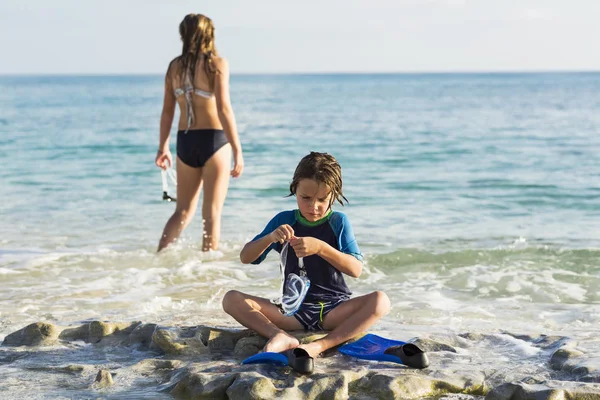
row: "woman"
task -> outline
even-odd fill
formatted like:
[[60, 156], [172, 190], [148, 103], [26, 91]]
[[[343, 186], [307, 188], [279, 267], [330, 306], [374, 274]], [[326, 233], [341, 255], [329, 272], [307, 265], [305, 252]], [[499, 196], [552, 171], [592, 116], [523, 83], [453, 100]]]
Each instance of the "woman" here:
[[[181, 110], [177, 138], [177, 195], [176, 210], [166, 224], [158, 246], [159, 252], [178, 238], [196, 212], [200, 190], [204, 184], [202, 211], [204, 230], [202, 251], [216, 250], [219, 242], [221, 214], [228, 188], [229, 176], [239, 177], [243, 171], [244, 163], [234, 115], [229, 96], [229, 68], [226, 59], [218, 57], [214, 42], [214, 26], [210, 18], [200, 14], [188, 14], [178, 28], [183, 44], [182, 53], [169, 64], [165, 79], [165, 93], [160, 125], [160, 136], [159, 147], [156, 157], [156, 165], [164, 169], [173, 164], [169, 146], [169, 137], [177, 102]], [[232, 152], [235, 166], [229, 171]]]

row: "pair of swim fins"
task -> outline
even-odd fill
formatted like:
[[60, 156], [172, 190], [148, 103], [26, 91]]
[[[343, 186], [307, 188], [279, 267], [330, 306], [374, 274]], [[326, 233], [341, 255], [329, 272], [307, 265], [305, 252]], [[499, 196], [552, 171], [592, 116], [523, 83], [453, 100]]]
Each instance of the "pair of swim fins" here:
[[[409, 367], [421, 369], [428, 367], [429, 363], [428, 357], [426, 353], [413, 343], [409, 343], [388, 339], [372, 334], [367, 334], [356, 341], [339, 347], [339, 352], [343, 354], [361, 359], [392, 362], [405, 365]], [[264, 363], [282, 366], [289, 366], [299, 373], [308, 374], [312, 373], [314, 369], [314, 359], [310, 357], [306, 351], [300, 348], [296, 348], [286, 354], [280, 353], [267, 352], [259, 353], [244, 360], [242, 364]]]

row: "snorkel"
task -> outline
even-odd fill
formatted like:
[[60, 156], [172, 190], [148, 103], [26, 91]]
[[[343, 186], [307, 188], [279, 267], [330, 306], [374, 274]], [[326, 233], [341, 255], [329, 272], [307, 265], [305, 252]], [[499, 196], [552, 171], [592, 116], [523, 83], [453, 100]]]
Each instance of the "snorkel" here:
[[169, 195], [168, 192], [168, 180], [169, 178], [176, 188], [177, 184], [177, 180], [175, 171], [171, 168], [166, 169], [161, 169], [162, 185], [163, 195], [162, 199], [169, 202], [176, 202], [176, 198]]

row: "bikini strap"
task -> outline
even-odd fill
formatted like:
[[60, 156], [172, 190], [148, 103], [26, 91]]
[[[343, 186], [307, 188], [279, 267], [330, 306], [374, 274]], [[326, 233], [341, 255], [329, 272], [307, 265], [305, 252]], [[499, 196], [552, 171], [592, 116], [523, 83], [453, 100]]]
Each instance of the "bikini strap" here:
[[192, 97], [194, 90], [194, 88], [190, 78], [189, 70], [186, 69], [184, 76], [184, 91], [186, 103], [187, 119], [187, 127], [184, 133], [187, 133], [191, 126], [193, 125], [194, 121], [193, 106]]

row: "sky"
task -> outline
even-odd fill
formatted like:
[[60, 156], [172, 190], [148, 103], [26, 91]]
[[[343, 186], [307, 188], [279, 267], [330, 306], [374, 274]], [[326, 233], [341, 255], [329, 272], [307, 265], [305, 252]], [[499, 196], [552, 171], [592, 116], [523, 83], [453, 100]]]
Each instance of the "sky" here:
[[232, 73], [332, 73], [375, 72], [488, 72], [511, 71], [575, 71], [600, 70], [600, 53], [598, 49], [600, 0], [270, 0], [215, 0], [206, 2], [185, 0], [1, 0], [0, 5], [0, 74], [163, 74], [172, 58], [181, 52], [181, 44], [178, 34], [178, 24], [187, 13], [203, 13], [215, 22], [217, 47], [221, 55], [228, 59]]

